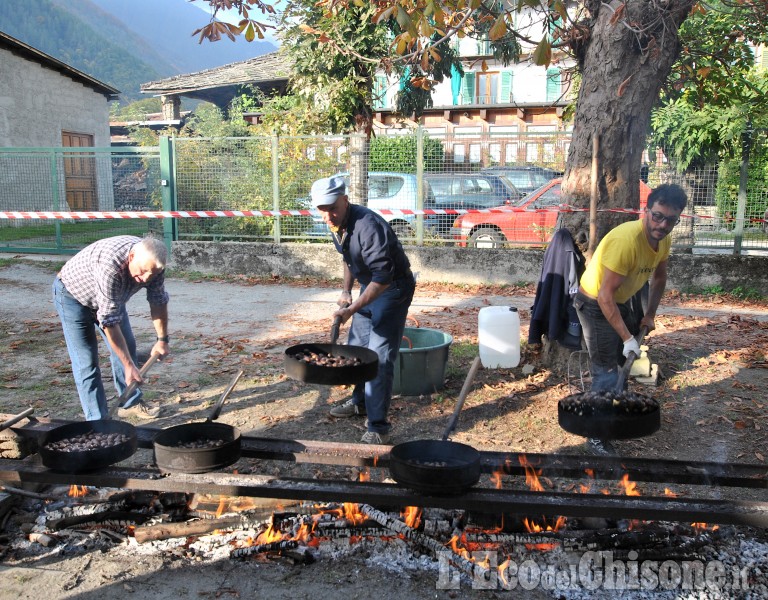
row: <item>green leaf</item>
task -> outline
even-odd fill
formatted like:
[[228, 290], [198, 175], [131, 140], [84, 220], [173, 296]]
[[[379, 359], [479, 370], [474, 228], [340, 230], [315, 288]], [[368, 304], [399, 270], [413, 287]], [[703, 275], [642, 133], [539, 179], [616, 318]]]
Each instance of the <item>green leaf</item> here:
[[488, 32], [488, 38], [492, 41], [498, 40], [504, 36], [507, 32], [507, 28], [505, 18], [505, 13], [501, 13], [497, 18], [492, 26]]
[[548, 66], [551, 62], [552, 51], [551, 44], [548, 39], [542, 39], [537, 46], [533, 54], [533, 58], [534, 64], [541, 66]]

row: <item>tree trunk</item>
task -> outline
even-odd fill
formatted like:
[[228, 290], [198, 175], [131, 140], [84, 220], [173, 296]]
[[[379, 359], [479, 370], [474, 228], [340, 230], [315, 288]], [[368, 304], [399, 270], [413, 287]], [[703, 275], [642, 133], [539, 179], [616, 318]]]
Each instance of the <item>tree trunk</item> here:
[[[651, 111], [658, 98], [662, 86], [680, 52], [678, 29], [689, 13], [694, 0], [672, 0], [662, 3], [651, 0], [635, 0], [626, 3], [593, 1], [588, 2], [592, 18], [589, 28], [589, 36], [579, 54], [582, 78], [575, 117], [573, 136], [569, 151], [563, 191], [573, 205], [584, 208], [589, 206], [593, 134], [600, 136], [597, 177], [598, 203], [597, 240], [618, 224], [636, 216], [632, 214], [605, 212], [610, 208], [639, 208], [639, 184], [642, 153], [645, 147]], [[589, 216], [587, 212], [565, 214], [563, 222], [575, 237], [589, 234]]]

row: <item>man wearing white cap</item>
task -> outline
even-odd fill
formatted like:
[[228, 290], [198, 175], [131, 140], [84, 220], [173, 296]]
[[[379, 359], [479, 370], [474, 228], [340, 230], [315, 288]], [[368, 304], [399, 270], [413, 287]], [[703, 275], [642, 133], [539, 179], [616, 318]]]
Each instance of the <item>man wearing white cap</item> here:
[[[415, 291], [415, 282], [408, 259], [392, 228], [380, 215], [369, 209], [349, 202], [344, 178], [339, 175], [317, 180], [311, 188], [312, 205], [321, 212], [324, 220], [332, 231], [334, 244], [343, 257], [344, 268], [343, 289], [338, 303], [341, 308], [333, 314], [344, 323], [352, 317], [348, 341], [350, 345], [367, 347], [377, 353], [379, 360], [378, 374], [373, 380], [355, 386], [352, 397], [343, 404], [331, 409], [330, 414], [336, 417], [368, 416], [367, 431], [360, 441], [371, 444], [385, 444], [389, 442], [391, 425], [387, 418], [391, 398], [395, 364], [403, 335], [407, 313]], [[360, 293], [356, 299], [352, 299], [352, 287], [356, 279], [360, 285]]]

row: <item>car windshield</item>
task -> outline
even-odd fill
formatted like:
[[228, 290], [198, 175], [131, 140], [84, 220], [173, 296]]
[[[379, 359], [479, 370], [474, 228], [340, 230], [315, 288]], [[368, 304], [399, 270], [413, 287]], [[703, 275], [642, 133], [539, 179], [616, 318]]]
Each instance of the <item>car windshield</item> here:
[[521, 206], [527, 202], [531, 197], [537, 196], [542, 193], [544, 189], [549, 185], [549, 180], [544, 184], [535, 189], [515, 203], [514, 206]]

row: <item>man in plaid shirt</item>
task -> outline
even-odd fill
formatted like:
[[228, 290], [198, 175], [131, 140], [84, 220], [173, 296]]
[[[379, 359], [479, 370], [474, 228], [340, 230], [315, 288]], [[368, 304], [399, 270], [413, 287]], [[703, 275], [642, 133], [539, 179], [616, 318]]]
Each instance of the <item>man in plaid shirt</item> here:
[[[53, 284], [53, 298], [61, 320], [75, 381], [86, 420], [110, 418], [99, 366], [97, 330], [101, 335], [109, 350], [115, 388], [119, 396], [133, 380], [139, 384], [143, 381], [137, 366], [136, 344], [126, 309], [126, 302], [142, 288], [146, 288], [151, 316], [158, 339], [151, 352], [165, 357], [169, 352], [167, 323], [168, 317], [167, 305], [169, 298], [164, 285], [164, 271], [167, 255], [166, 247], [159, 239], [128, 236], [117, 236], [97, 241], [80, 251], [64, 265]], [[137, 389], [118, 412], [119, 417], [134, 416], [141, 418], [151, 418], [159, 415], [159, 407], [148, 408], [142, 401], [141, 391]]]

